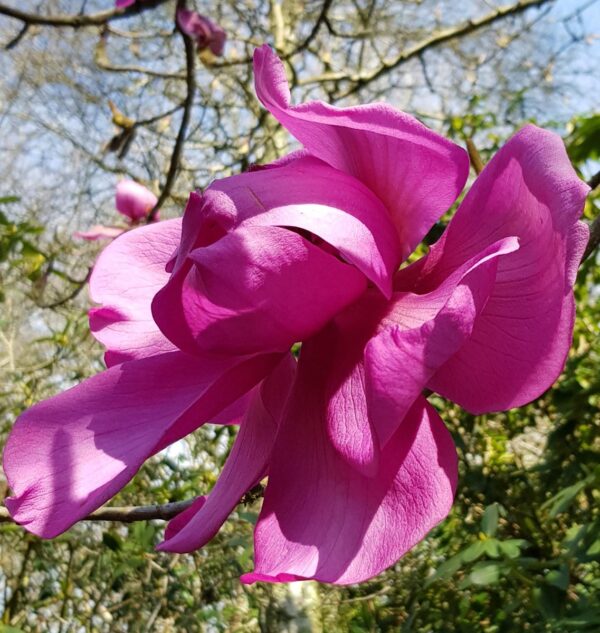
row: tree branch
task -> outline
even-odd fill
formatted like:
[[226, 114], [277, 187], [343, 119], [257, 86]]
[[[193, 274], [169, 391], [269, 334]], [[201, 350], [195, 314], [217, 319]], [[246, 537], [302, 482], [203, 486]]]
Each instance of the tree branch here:
[[316, 36], [322, 24], [326, 23], [327, 17], [327, 13], [333, 1], [334, 0], [324, 0], [321, 11], [311, 31], [307, 37], [287, 55], [285, 55], [285, 59], [288, 59], [300, 52], [305, 50]]
[[[171, 519], [192, 505], [194, 499], [189, 499], [183, 501], [173, 502], [161, 505], [135, 506], [109, 507], [104, 507], [100, 508], [82, 520], [91, 521], [111, 521], [129, 523], [139, 521], [156, 519], [167, 520]], [[0, 523], [14, 523], [14, 521], [5, 507], [0, 507]]]
[[141, 13], [146, 10], [152, 9], [166, 2], [168, 0], [146, 0], [142, 2], [139, 0], [133, 5], [126, 8], [116, 8], [92, 14], [87, 14], [47, 16], [39, 15], [27, 12], [0, 4], [0, 15], [4, 15], [19, 20], [28, 25], [35, 25], [59, 27], [81, 28], [87, 26], [96, 26], [105, 24], [110, 21], [124, 18]]
[[[161, 520], [168, 521], [188, 508], [194, 503], [195, 499], [189, 499], [181, 501], [143, 506], [128, 506], [114, 507], [106, 506], [100, 508], [81, 520], [86, 521], [105, 521], [129, 523], [148, 520]], [[239, 503], [245, 505], [253, 503], [264, 495], [264, 488], [263, 484], [258, 484], [242, 496]], [[0, 506], [0, 523], [16, 523], [5, 507]]]
[[[177, 20], [175, 20], [177, 29], [181, 36], [185, 46], [186, 66], [186, 84], [187, 92], [186, 97], [183, 103], [183, 110], [182, 117], [178, 133], [172, 153], [169, 168], [165, 182], [156, 204], [152, 210], [148, 213], [147, 222], [150, 223], [155, 219], [156, 215], [170, 194], [176, 179], [185, 140], [190, 119], [196, 90], [195, 69], [195, 48], [192, 39], [181, 29]], [[185, 2], [178, 2], [178, 8], [185, 8]]]
[[509, 16], [518, 14], [530, 8], [539, 7], [554, 0], [520, 0], [517, 3], [499, 8], [480, 18], [472, 19], [451, 27], [438, 31], [426, 39], [418, 43], [401, 53], [393, 60], [385, 63], [377, 70], [368, 75], [354, 79], [354, 85], [345, 92], [336, 96], [336, 100], [342, 99], [358, 92], [367, 85], [392, 71], [405, 63], [429, 50], [456, 38], [468, 35]]
[[[582, 262], [586, 260], [595, 250], [600, 244], [600, 215], [590, 224], [590, 235], [588, 243], [582, 258]], [[600, 186], [600, 170], [587, 181], [587, 183], [591, 188], [592, 191]]]

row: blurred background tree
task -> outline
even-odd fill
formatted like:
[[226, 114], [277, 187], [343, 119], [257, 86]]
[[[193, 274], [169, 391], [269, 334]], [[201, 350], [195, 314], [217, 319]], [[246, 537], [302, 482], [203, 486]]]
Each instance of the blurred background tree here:
[[[88, 334], [86, 281], [100, 246], [72, 238], [94, 223], [115, 224], [114, 191], [119, 177], [132, 177], [158, 194], [161, 218], [180, 216], [189, 191], [287, 152], [295, 145], [255, 99], [251, 66], [252, 48], [268, 41], [286, 61], [295, 101], [318, 98], [340, 105], [385, 100], [463, 144], [474, 145], [485, 162], [519, 126], [530, 120], [562, 134], [577, 170], [596, 187], [584, 212], [590, 221], [599, 215], [600, 118], [598, 96], [600, 2], [585, 0], [464, 0], [244, 0], [204, 1], [146, 0], [117, 11], [110, 0], [25, 0], [0, 3], [0, 162], [0, 444], [22, 409], [102, 369], [101, 349]], [[461, 475], [456, 504], [449, 518], [389, 571], [361, 586], [341, 588], [302, 582], [291, 586], [240, 585], [238, 576], [251, 567], [252, 531], [261, 500], [246, 497], [212, 543], [190, 556], [155, 553], [165, 521], [83, 522], [52, 542], [40, 541], [9, 522], [0, 523], [0, 631], [216, 631], [278, 631], [553, 632], [600, 631], [600, 517], [599, 513], [600, 385], [600, 269], [595, 251], [580, 269], [576, 291], [579, 308], [572, 351], [565, 372], [552, 390], [526, 408], [477, 418], [433, 397], [459, 448]], [[112, 505], [132, 505], [175, 502], [209, 491], [233, 441], [232, 428], [207, 426], [151, 460]], [[174, 25], [176, 5], [197, 10], [225, 28], [229, 41], [222, 58], [196, 52]], [[429, 243], [439, 234], [442, 223], [431, 232]], [[0, 501], [8, 492], [0, 480]]]

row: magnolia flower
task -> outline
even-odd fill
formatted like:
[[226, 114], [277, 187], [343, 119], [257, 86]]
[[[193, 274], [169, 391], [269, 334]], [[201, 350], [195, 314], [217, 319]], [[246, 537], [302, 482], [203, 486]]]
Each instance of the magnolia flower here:
[[177, 10], [177, 21], [182, 31], [195, 40], [197, 48], [200, 51], [208, 48], [215, 56], [220, 56], [223, 54], [226, 37], [226, 33], [221, 27], [210, 20], [194, 11], [183, 9]]
[[132, 180], [124, 179], [117, 184], [115, 198], [115, 204], [117, 211], [128, 218], [134, 223], [146, 217], [150, 211], [157, 203], [157, 197], [147, 188]]
[[[137, 228], [116, 239], [101, 255], [90, 282], [92, 299], [101, 305], [90, 313], [91, 332], [107, 347], [107, 370], [25, 412], [16, 423], [5, 448], [4, 465], [13, 496], [5, 501], [15, 520], [37, 535], [53, 538], [111, 498], [129, 481], [147, 458], [206, 423], [241, 423], [233, 449], [213, 490], [169, 523], [161, 550], [183, 553], [202, 546], [214, 536], [244, 494], [268, 475], [263, 507], [255, 529], [255, 570], [242, 577], [243, 582], [312, 579], [339, 584], [360, 582], [382, 572], [418, 542], [449, 513], [457, 483], [457, 457], [450, 433], [421, 392], [430, 388], [475, 414], [520, 406], [537, 397], [555, 381], [564, 366], [572, 335], [574, 315], [573, 281], [588, 235], [579, 219], [587, 189], [573, 171], [559, 136], [528, 125], [499, 151], [473, 184], [443, 235], [426, 256], [409, 266], [399, 267], [458, 196], [467, 178], [469, 164], [465, 151], [385, 103], [339, 109], [317, 101], [292, 107], [282, 64], [267, 46], [255, 51], [256, 90], [262, 103], [305, 147], [268, 167], [214, 182], [202, 196], [192, 192], [183, 218]], [[288, 350], [302, 341], [298, 363]]]
[[[144, 219], [157, 202], [157, 197], [145, 187], [132, 180], [124, 179], [119, 182], [116, 187], [115, 204], [117, 211], [126, 217], [130, 226], [137, 224], [140, 220]], [[75, 232], [74, 237], [91, 241], [101, 239], [113, 239], [126, 231], [128, 227], [95, 225], [91, 229], [81, 232]], [[158, 212], [155, 216], [155, 220], [159, 220]]]

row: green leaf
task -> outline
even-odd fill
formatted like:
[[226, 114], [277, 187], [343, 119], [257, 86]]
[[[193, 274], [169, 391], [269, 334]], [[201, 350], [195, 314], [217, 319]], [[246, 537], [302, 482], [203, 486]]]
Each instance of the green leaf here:
[[476, 564], [468, 577], [470, 584], [482, 586], [486, 585], [495, 584], [501, 577], [502, 566], [498, 563], [491, 561], [485, 561]]
[[523, 549], [530, 544], [524, 539], [508, 539], [503, 541], [499, 541], [499, 548], [502, 555], [510, 559], [514, 559], [519, 557], [522, 549]]
[[436, 570], [425, 582], [425, 586], [427, 587], [437, 580], [441, 579], [445, 579], [451, 576], [459, 570], [463, 564], [462, 553], [459, 553], [440, 564]]
[[[9, 196], [1, 196], [0, 199], [0, 205], [3, 204], [9, 204], [17, 202], [21, 199], [19, 198], [21, 197], [8, 195]], [[0, 629], [1, 632], [3, 630], [1, 629]]]
[[249, 522], [255, 525], [258, 519], [258, 514], [254, 512], [238, 512], [238, 517], [243, 521]]
[[500, 514], [499, 510], [499, 506], [496, 502], [486, 507], [481, 522], [481, 527], [483, 532], [489, 536], [495, 536], [498, 526], [499, 518]]
[[462, 553], [462, 560], [466, 562], [472, 562], [478, 559], [486, 553], [486, 546], [485, 541], [477, 541], [465, 549]]
[[545, 580], [548, 584], [558, 588], [562, 590], [562, 591], [566, 591], [569, 585], [569, 570], [567, 565], [563, 564], [557, 569], [550, 570], [545, 576]]
[[581, 163], [589, 159], [598, 159], [600, 156], [600, 113], [589, 117], [577, 117], [571, 121], [572, 132], [566, 140], [567, 150], [572, 160], [578, 163]]
[[563, 489], [557, 494], [545, 502], [542, 507], [545, 509], [549, 509], [549, 513], [552, 518], [563, 512], [571, 505], [577, 496], [591, 481], [590, 476], [585, 479]]
[[104, 532], [102, 538], [103, 544], [111, 550], [114, 551], [118, 551], [122, 549], [122, 540], [118, 536], [113, 534], [109, 532]]
[[500, 543], [496, 538], [491, 538], [483, 541], [486, 555], [492, 558], [498, 558], [500, 555]]

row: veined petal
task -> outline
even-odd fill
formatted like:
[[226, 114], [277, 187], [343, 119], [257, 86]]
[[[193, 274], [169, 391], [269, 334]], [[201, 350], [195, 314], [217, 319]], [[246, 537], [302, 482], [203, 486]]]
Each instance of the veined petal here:
[[266, 474], [281, 415], [295, 375], [296, 363], [291, 355], [287, 355], [255, 392], [239, 431], [230, 454], [216, 484], [207, 498], [201, 497], [188, 509], [169, 523], [165, 536], [165, 540], [157, 549], [172, 552], [189, 552], [203, 546], [214, 536], [245, 493], [260, 481]]
[[429, 229], [452, 204], [462, 189], [468, 176], [469, 162], [465, 151], [423, 125], [415, 119], [383, 103], [341, 108], [315, 101], [295, 106], [290, 106], [290, 94], [283, 65], [276, 55], [266, 44], [255, 50], [254, 59], [255, 84], [258, 97], [271, 114], [316, 157], [362, 181], [376, 194], [388, 209], [400, 239], [402, 260], [406, 258], [423, 238]]
[[303, 370], [301, 359], [298, 379], [273, 452], [263, 507], [255, 531], [255, 571], [242, 577], [242, 582], [251, 583], [257, 581], [280, 582], [309, 579], [339, 584], [356, 583], [373, 577], [394, 563], [447, 515], [452, 504], [457, 475], [456, 455], [451, 436], [434, 410], [421, 396], [382, 453], [376, 476], [365, 476], [347, 464], [331, 446], [323, 423], [322, 394], [319, 383]]
[[574, 314], [573, 284], [576, 269], [587, 241], [587, 229], [579, 221], [588, 187], [576, 176], [558, 135], [528, 125], [508, 141], [479, 176], [452, 220], [441, 240], [435, 245], [418, 271], [417, 286], [450, 273], [475, 253], [494, 241], [510, 235], [519, 238], [520, 250], [499, 260], [496, 283], [487, 304], [477, 319], [469, 340], [434, 376], [427, 386], [475, 413], [506, 409], [522, 405], [541, 395], [556, 379], [562, 370], [571, 343]]
[[143, 219], [157, 203], [157, 198], [152, 192], [142, 185], [132, 180], [124, 179], [117, 184], [115, 198], [115, 204], [117, 211], [131, 220], [136, 221]]
[[90, 297], [102, 306], [89, 311], [90, 327], [93, 334], [107, 349], [105, 359], [108, 367], [128, 360], [176, 350], [174, 346], [159, 330], [152, 317], [151, 302], [157, 291], [167, 283], [169, 276], [165, 268], [178, 246], [181, 232], [181, 219], [175, 219], [141, 227], [126, 233], [110, 244], [101, 254], [94, 267], [90, 282]]
[[369, 414], [381, 446], [385, 446], [435, 372], [459, 350], [471, 334], [477, 318], [484, 308], [495, 285], [497, 268], [502, 258], [518, 248], [516, 238], [506, 238], [486, 249], [460, 267], [437, 288], [428, 294], [396, 293], [380, 326], [380, 332], [369, 341], [365, 350], [366, 388]]
[[114, 239], [123, 233], [126, 229], [115, 226], [111, 226], [95, 225], [86, 231], [78, 231], [73, 233], [74, 237], [89, 241], [93, 241], [105, 239], [113, 240]]
[[13, 496], [5, 500], [13, 519], [37, 535], [50, 538], [64, 531], [115, 495], [134, 475], [147, 458], [212, 418], [260, 381], [280, 359], [277, 355], [257, 357], [248, 360], [196, 358], [177, 351], [128, 362], [113, 367], [54, 397], [35, 405], [20, 416], [10, 434], [4, 451], [3, 464]]
[[353, 267], [340, 261], [294, 232], [280, 227], [252, 226], [235, 230], [211, 245], [194, 250], [189, 257], [194, 264], [186, 277], [175, 276], [167, 286], [157, 294], [153, 307], [154, 317], [164, 333], [181, 349], [193, 352], [197, 350], [239, 355], [273, 351], [286, 351], [294, 342], [305, 339], [320, 329], [341, 309], [356, 299], [366, 288], [366, 278]]
[[400, 245], [387, 211], [378, 198], [357, 179], [327, 165], [314, 157], [296, 153], [294, 158], [289, 157], [275, 165], [217, 181], [205, 193], [206, 201], [213, 200], [212, 208], [225, 209], [235, 208], [236, 222], [251, 225], [289, 226], [309, 231], [337, 249], [341, 256], [359, 270], [388, 297], [391, 291], [392, 278], [401, 260]]

